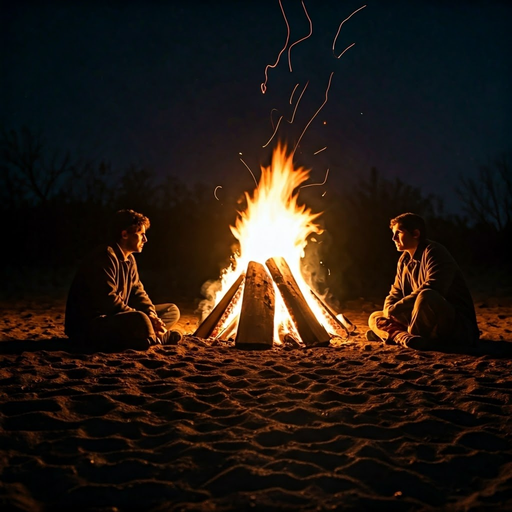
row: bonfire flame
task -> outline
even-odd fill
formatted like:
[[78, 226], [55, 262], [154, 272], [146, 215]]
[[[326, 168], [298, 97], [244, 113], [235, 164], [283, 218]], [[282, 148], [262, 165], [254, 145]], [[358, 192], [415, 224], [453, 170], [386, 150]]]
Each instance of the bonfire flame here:
[[[301, 167], [295, 168], [293, 162], [293, 154], [287, 154], [286, 146], [278, 145], [273, 154], [271, 164], [268, 168], [263, 167], [260, 181], [252, 196], [246, 192], [247, 209], [239, 214], [235, 226], [231, 226], [231, 231], [240, 244], [239, 252], [234, 255], [234, 264], [223, 272], [222, 286], [216, 297], [216, 304], [231, 285], [247, 267], [250, 260], [263, 264], [270, 258], [275, 257], [285, 258], [304, 296], [320, 323], [329, 324], [317, 302], [313, 297], [309, 287], [302, 276], [300, 263], [310, 235], [314, 233], [321, 234], [322, 228], [314, 222], [322, 213], [314, 213], [304, 205], [297, 205], [299, 187], [309, 178], [310, 171]], [[274, 341], [278, 343], [285, 332], [293, 331], [292, 321], [277, 291], [276, 296], [276, 312]], [[240, 312], [240, 307], [235, 307], [223, 325], [230, 325]]]
[[309, 170], [293, 167], [293, 155], [286, 155], [286, 147], [280, 145], [275, 149], [270, 167], [263, 167], [259, 184], [252, 197], [246, 192], [247, 210], [239, 213], [235, 227], [231, 227], [231, 231], [240, 244], [240, 253], [236, 257], [236, 268], [241, 270], [246, 268], [250, 260], [263, 264], [268, 258], [280, 256], [285, 258], [295, 274], [300, 274], [300, 260], [303, 256], [308, 236], [314, 233], [321, 233], [321, 228], [313, 222], [321, 215], [314, 214], [305, 205], [297, 206], [298, 187], [309, 178]]

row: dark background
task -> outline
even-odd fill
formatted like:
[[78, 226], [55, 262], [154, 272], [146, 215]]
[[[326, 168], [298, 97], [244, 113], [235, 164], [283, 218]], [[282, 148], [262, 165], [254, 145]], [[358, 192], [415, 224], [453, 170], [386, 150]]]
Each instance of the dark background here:
[[[1, 51], [2, 207], [11, 219], [7, 258], [8, 293], [34, 286], [35, 279], [65, 281], [85, 250], [103, 236], [103, 226], [111, 213], [122, 206], [138, 209], [151, 216], [150, 242], [139, 260], [149, 286], [154, 292], [196, 297], [204, 280], [215, 278], [228, 260], [233, 242], [227, 225], [233, 222], [243, 191], [253, 188], [252, 177], [240, 160], [240, 154], [257, 176], [278, 138], [293, 146], [324, 99], [330, 72], [334, 72], [328, 102], [306, 132], [296, 153], [296, 163], [311, 168], [312, 183], [323, 181], [327, 167], [331, 171], [326, 185], [301, 191], [300, 198], [323, 214], [326, 231], [321, 246], [310, 250], [321, 288], [328, 285], [338, 298], [386, 292], [397, 256], [389, 237], [388, 218], [409, 209], [425, 214], [431, 222], [431, 237], [445, 242], [470, 274], [481, 268], [507, 266], [502, 244], [510, 230], [510, 203], [503, 194], [510, 185], [509, 159], [512, 116], [510, 32], [512, 5], [504, 1], [465, 1], [371, 2], [343, 25], [335, 50], [337, 55], [353, 41], [357, 44], [338, 60], [333, 56], [332, 43], [340, 22], [364, 3], [327, 0], [305, 3], [313, 23], [313, 37], [291, 48], [293, 74], [289, 71], [286, 51], [276, 69], [270, 69], [267, 94], [260, 93], [266, 65], [274, 62], [286, 39], [286, 26], [277, 1], [160, 2], [2, 2]], [[291, 28], [290, 44], [308, 33], [309, 25], [299, 1], [282, 2]], [[307, 80], [309, 84], [292, 125], [283, 121], [274, 141], [263, 149], [273, 131], [270, 117], [291, 116], [290, 93], [299, 82], [295, 100]]]

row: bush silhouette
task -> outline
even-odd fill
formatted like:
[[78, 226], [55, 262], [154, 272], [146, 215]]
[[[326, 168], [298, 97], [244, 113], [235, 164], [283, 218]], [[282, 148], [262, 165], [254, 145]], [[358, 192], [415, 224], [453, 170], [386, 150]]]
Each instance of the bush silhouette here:
[[[213, 196], [213, 188], [202, 184], [190, 185], [172, 174], [160, 179], [153, 170], [141, 167], [115, 170], [110, 163], [72, 160], [68, 153], [50, 152], [42, 136], [24, 128], [19, 132], [4, 132], [1, 136], [0, 186], [1, 210], [10, 220], [10, 249], [4, 252], [3, 282], [8, 282], [15, 269], [31, 269], [68, 275], [61, 269], [73, 270], [85, 253], [104, 240], [110, 216], [119, 208], [132, 208], [149, 216], [151, 223], [146, 249], [138, 256], [141, 274], [149, 292], [166, 301], [174, 297], [198, 298], [203, 282], [217, 278], [227, 265], [236, 242], [228, 227], [234, 224], [237, 210], [243, 209], [243, 191], [224, 193], [222, 203]], [[350, 190], [333, 191], [321, 201], [311, 188], [300, 191], [300, 199], [317, 212], [323, 211], [320, 221], [326, 231], [309, 242], [303, 267], [314, 288], [332, 301], [364, 296], [385, 296], [393, 277], [398, 256], [391, 239], [388, 220], [405, 211], [413, 211], [425, 217], [431, 237], [446, 245], [463, 267], [480, 268], [493, 264], [510, 265], [504, 247], [511, 228], [510, 191], [511, 181], [508, 160], [502, 159], [493, 167], [482, 168], [476, 178], [462, 180], [460, 192], [465, 197], [466, 212], [470, 218], [444, 215], [442, 200], [398, 179], [386, 179], [374, 168]]]

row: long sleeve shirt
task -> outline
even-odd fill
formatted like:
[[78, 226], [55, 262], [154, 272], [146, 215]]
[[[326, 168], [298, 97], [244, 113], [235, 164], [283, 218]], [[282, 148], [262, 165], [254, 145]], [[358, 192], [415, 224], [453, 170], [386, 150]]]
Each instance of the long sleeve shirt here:
[[138, 310], [150, 314], [156, 314], [155, 308], [140, 280], [136, 262], [132, 253], [126, 259], [118, 244], [115, 243], [99, 247], [86, 257], [78, 269], [69, 291], [66, 308], [65, 331], [69, 337], [82, 337], [87, 335], [88, 325], [91, 320], [102, 315], [113, 315], [118, 313]]
[[384, 313], [387, 315], [391, 314], [399, 320], [408, 323], [417, 297], [422, 290], [431, 289], [440, 293], [455, 309], [458, 314], [463, 316], [469, 323], [474, 334], [478, 338], [479, 334], [474, 306], [471, 295], [461, 271], [451, 254], [444, 246], [434, 241], [426, 240], [418, 246], [412, 259], [408, 252], [404, 252], [398, 261], [396, 274], [394, 282], [384, 303]]

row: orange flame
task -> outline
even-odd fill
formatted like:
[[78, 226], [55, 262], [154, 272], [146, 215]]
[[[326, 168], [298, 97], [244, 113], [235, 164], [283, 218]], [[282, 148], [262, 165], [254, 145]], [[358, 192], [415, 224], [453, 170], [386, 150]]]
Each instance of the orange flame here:
[[[241, 273], [245, 271], [250, 261], [255, 261], [264, 265], [269, 258], [278, 257], [285, 258], [306, 300], [321, 323], [326, 323], [324, 314], [312, 296], [309, 287], [303, 279], [301, 271], [301, 261], [309, 236], [314, 233], [321, 234], [322, 228], [314, 222], [322, 213], [313, 213], [307, 206], [298, 204], [298, 189], [309, 177], [310, 171], [301, 167], [294, 168], [293, 154], [287, 154], [286, 146], [280, 144], [274, 151], [270, 167], [262, 167], [262, 173], [257, 187], [252, 195], [246, 192], [247, 209], [239, 213], [235, 226], [231, 226], [231, 231], [240, 244], [239, 252], [234, 255], [234, 264], [222, 275], [222, 286], [216, 297], [216, 303]], [[279, 344], [279, 332], [288, 331], [290, 327], [290, 318], [278, 291], [276, 295], [275, 340]], [[239, 307], [234, 310], [224, 324], [228, 324], [241, 312]]]
[[252, 197], [246, 192], [247, 209], [240, 213], [235, 225], [231, 230], [236, 239], [240, 242], [240, 253], [236, 258], [237, 268], [245, 269], [250, 261], [256, 261], [264, 265], [266, 260], [271, 257], [283, 256], [295, 273], [300, 267], [300, 259], [303, 255], [308, 236], [323, 231], [313, 222], [322, 214], [315, 214], [304, 205], [297, 205], [298, 187], [308, 179], [310, 171], [303, 168], [293, 168], [293, 155], [287, 155], [285, 146], [278, 145], [273, 154], [271, 166], [266, 168], [262, 167], [262, 174], [257, 188]]

